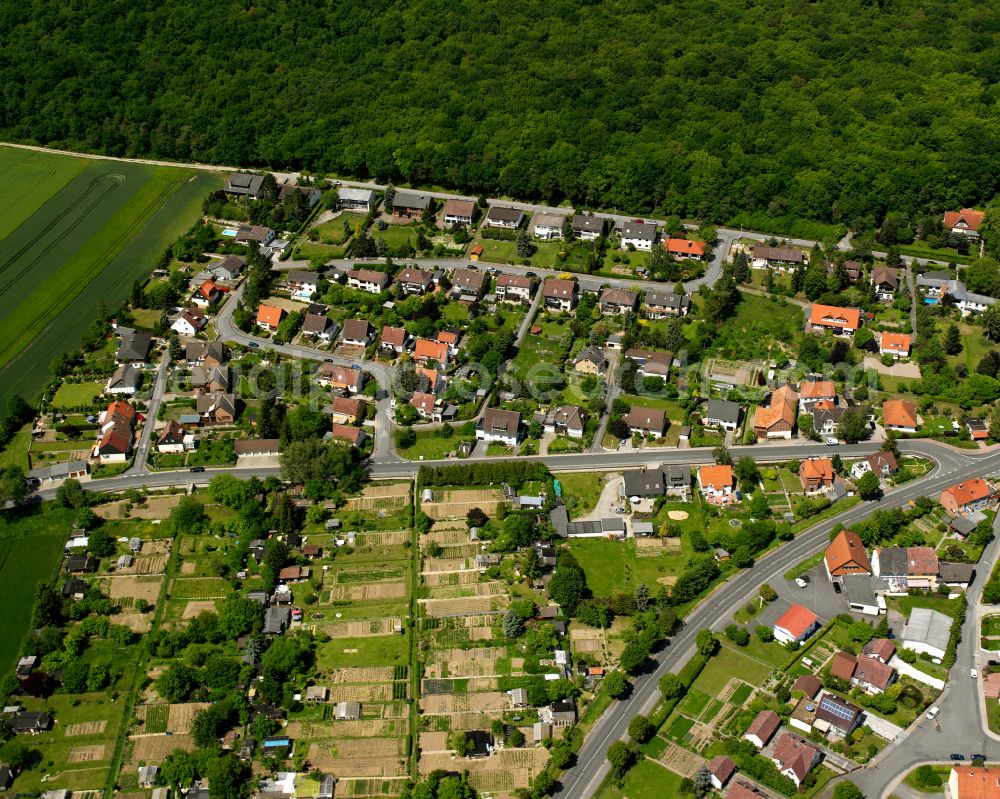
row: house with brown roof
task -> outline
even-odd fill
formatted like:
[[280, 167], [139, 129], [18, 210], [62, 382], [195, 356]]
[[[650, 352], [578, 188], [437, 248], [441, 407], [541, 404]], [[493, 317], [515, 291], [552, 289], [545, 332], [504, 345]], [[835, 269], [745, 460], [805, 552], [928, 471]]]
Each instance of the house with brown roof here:
[[235, 421], [236, 413], [236, 402], [233, 393], [216, 392], [198, 395], [196, 402], [196, 410], [204, 424], [231, 424]]
[[530, 303], [531, 299], [532, 278], [522, 275], [502, 274], [496, 277], [495, 286], [495, 294], [498, 301], [523, 304]]
[[874, 658], [868, 657], [862, 654], [855, 656], [855, 669], [850, 681], [868, 694], [877, 694], [885, 692], [897, 677], [896, 671], [893, 667]]
[[697, 481], [703, 495], [710, 504], [721, 505], [726, 505], [735, 501], [735, 481], [732, 466], [725, 464], [699, 467], [697, 473]]
[[987, 481], [981, 478], [971, 478], [942, 490], [939, 501], [946, 511], [953, 515], [973, 513], [985, 509], [994, 499], [992, 487]]
[[736, 763], [730, 758], [723, 755], [718, 755], [711, 760], [705, 765], [709, 772], [712, 786], [717, 790], [722, 790], [735, 773], [737, 769]]
[[858, 461], [852, 466], [851, 473], [854, 478], [859, 479], [868, 471], [874, 471], [880, 478], [884, 478], [896, 473], [898, 470], [898, 466], [895, 457], [891, 452], [885, 451], [879, 451]]
[[234, 443], [234, 454], [239, 458], [277, 457], [280, 453], [280, 439], [274, 438], [268, 439], [240, 439]]
[[830, 660], [830, 675], [845, 682], [850, 682], [854, 674], [856, 663], [856, 656], [852, 654], [842, 651], [838, 651]]
[[726, 799], [770, 799], [769, 795], [750, 783], [736, 782], [731, 784], [726, 795]]
[[785, 732], [778, 740], [773, 751], [771, 758], [778, 770], [793, 781], [796, 786], [800, 786], [803, 780], [820, 759], [820, 752], [808, 743]]
[[871, 279], [871, 283], [875, 290], [877, 300], [891, 302], [895, 297], [899, 282], [898, 270], [896, 268], [883, 265], [878, 265], [872, 268]]
[[798, 402], [798, 393], [789, 385], [785, 385], [772, 392], [768, 406], [758, 406], [755, 411], [753, 422], [754, 431], [757, 439], [791, 439], [795, 423], [796, 410]]
[[813, 700], [822, 689], [822, 682], [816, 675], [812, 674], [800, 676], [791, 687], [792, 693], [799, 691], [803, 693], [805, 697]]
[[639, 295], [635, 292], [613, 288], [606, 288], [601, 291], [599, 302], [599, 307], [602, 314], [607, 315], [623, 315], [636, 309]]
[[450, 229], [468, 226], [472, 224], [475, 211], [475, 201], [453, 198], [445, 201], [443, 209], [443, 220], [445, 228]]
[[456, 269], [453, 274], [451, 294], [455, 297], [467, 302], [476, 302], [482, 297], [488, 284], [487, 276], [481, 271], [469, 269]]
[[192, 366], [190, 381], [193, 389], [199, 393], [228, 392], [231, 388], [231, 379], [228, 364], [212, 368], [205, 366]]
[[624, 419], [633, 435], [637, 434], [645, 436], [652, 435], [659, 438], [664, 435], [667, 425], [665, 410], [633, 405], [629, 413]]
[[752, 268], [777, 268], [780, 272], [804, 262], [805, 258], [801, 250], [790, 246], [771, 247], [766, 245], [753, 245], [750, 249], [750, 264]]
[[318, 339], [322, 341], [329, 341], [335, 332], [336, 328], [326, 314], [314, 313], [306, 313], [301, 330], [302, 336], [306, 338]]
[[901, 432], [914, 433], [919, 429], [921, 423], [914, 403], [908, 400], [895, 399], [883, 402], [883, 425], [885, 429]]
[[800, 462], [799, 477], [804, 491], [808, 493], [820, 491], [832, 486], [834, 482], [834, 473], [831, 459], [825, 458], [810, 458]]
[[432, 289], [433, 285], [433, 277], [430, 272], [414, 268], [405, 268], [396, 275], [395, 284], [399, 286], [403, 293], [409, 295], [418, 295], [426, 293]]
[[349, 425], [339, 424], [333, 424], [331, 430], [331, 436], [333, 441], [346, 443], [355, 448], [360, 447], [366, 439], [366, 431], [362, 428]]
[[512, 447], [517, 445], [521, 435], [521, 419], [519, 413], [497, 408], [487, 408], [476, 427], [476, 438], [491, 443], [501, 443]]
[[[844, 271], [847, 276], [848, 282], [852, 285], [856, 284], [862, 275], [864, 267], [862, 263], [854, 260], [845, 260], [843, 263]], [[824, 266], [827, 276], [830, 277], [836, 274], [838, 267], [838, 262], [827, 259], [824, 262]]]
[[546, 280], [543, 285], [543, 297], [545, 308], [553, 311], [568, 312], [576, 306], [578, 285], [575, 280], [567, 279], [551, 278]]
[[959, 211], [948, 211], [944, 213], [943, 222], [943, 227], [953, 234], [964, 236], [971, 239], [978, 239], [980, 235], [979, 231], [985, 216], [984, 212], [966, 208]]
[[344, 321], [341, 337], [341, 344], [348, 346], [353, 346], [366, 348], [374, 339], [374, 329], [368, 320], [364, 319], [349, 319]]
[[190, 337], [195, 336], [207, 326], [208, 322], [208, 318], [195, 306], [191, 306], [184, 310], [181, 314], [171, 325], [171, 329], [180, 335]]
[[398, 327], [384, 326], [381, 333], [380, 346], [380, 350], [386, 353], [401, 354], [407, 350], [412, 340], [404, 327]]
[[337, 391], [345, 391], [351, 394], [359, 394], [363, 388], [364, 382], [364, 372], [359, 369], [328, 363], [322, 363], [317, 378], [319, 384], [328, 386]]
[[857, 309], [822, 305], [815, 302], [811, 307], [809, 318], [809, 330], [814, 331], [830, 330], [836, 335], [852, 336], [861, 327], [861, 311]]
[[659, 351], [636, 348], [630, 348], [623, 353], [625, 357], [636, 362], [638, 367], [637, 373], [642, 376], [655, 376], [667, 378], [673, 361], [673, 354], [668, 351]]
[[836, 535], [827, 548], [824, 557], [824, 561], [828, 577], [833, 583], [847, 575], [872, 574], [872, 567], [863, 543], [857, 534], [849, 530], [843, 530]]
[[282, 308], [261, 303], [258, 308], [256, 319], [257, 326], [264, 330], [271, 332], [275, 332], [285, 316], [285, 312]]
[[347, 284], [349, 288], [377, 295], [389, 287], [389, 275], [385, 272], [367, 269], [353, 269], [347, 273]]
[[337, 396], [332, 399], [330, 406], [331, 421], [335, 424], [353, 424], [359, 421], [363, 416], [363, 402], [358, 398]]
[[101, 417], [99, 424], [98, 439], [93, 451], [93, 457], [100, 459], [102, 463], [122, 463], [127, 460], [134, 442], [133, 428], [137, 415], [134, 407], [124, 400], [116, 399], [108, 407]]
[[763, 749], [770, 741], [781, 725], [781, 719], [772, 709], [759, 712], [742, 737], [751, 742], [759, 749]]
[[577, 439], [582, 439], [585, 431], [585, 424], [588, 417], [586, 412], [580, 407], [575, 405], [554, 406], [546, 416], [544, 427], [545, 432]]
[[158, 435], [156, 444], [158, 453], [183, 453], [185, 450], [185, 432], [183, 427], [177, 420], [170, 420]]
[[424, 419], [436, 422], [441, 421], [441, 404], [435, 395], [431, 393], [417, 391], [413, 393], [410, 401], [410, 405], [415, 408], [420, 417]]
[[863, 646], [862, 653], [863, 656], [871, 659], [875, 659], [882, 663], [888, 664], [896, 652], [896, 647], [892, 640], [883, 638], [874, 639]]

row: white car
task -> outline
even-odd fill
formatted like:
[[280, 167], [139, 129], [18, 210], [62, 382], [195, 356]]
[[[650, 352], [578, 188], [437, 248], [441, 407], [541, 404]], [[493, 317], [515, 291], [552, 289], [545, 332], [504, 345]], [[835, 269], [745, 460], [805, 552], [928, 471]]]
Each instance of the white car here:
[[793, 580], [797, 586], [801, 588], [806, 588], [808, 585], [808, 581], [802, 577], [798, 577]]
[[971, 678], [976, 680], [978, 676], [977, 671], [974, 667], [970, 669]]
[[940, 711], [939, 707], [935, 706], [930, 708], [930, 709], [927, 713], [927, 719], [931, 720], [935, 719], [938, 715]]

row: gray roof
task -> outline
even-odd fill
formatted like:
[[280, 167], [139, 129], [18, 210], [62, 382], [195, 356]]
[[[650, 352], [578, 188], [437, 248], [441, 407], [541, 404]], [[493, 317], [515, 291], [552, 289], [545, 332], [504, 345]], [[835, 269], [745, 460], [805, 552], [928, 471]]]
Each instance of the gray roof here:
[[323, 333], [330, 327], [331, 321], [326, 315], [316, 314], [307, 314], [303, 323], [302, 331], [308, 333]]
[[597, 364], [600, 369], [605, 367], [607, 360], [602, 350], [596, 346], [589, 346], [581, 350], [574, 360], [574, 365], [585, 360], [589, 360]]
[[705, 419], [711, 419], [734, 423], [738, 423], [740, 412], [740, 406], [737, 402], [726, 400], [711, 399], [707, 404], [705, 415]]
[[904, 576], [908, 574], [908, 559], [906, 547], [883, 547], [878, 553], [880, 575], [899, 576]]
[[639, 469], [624, 472], [624, 492], [626, 496], [650, 497], [664, 495], [664, 476], [661, 469]]
[[647, 306], [651, 306], [664, 307], [682, 310], [690, 305], [690, 300], [687, 295], [657, 290], [651, 290], [646, 293], [645, 302]]
[[408, 192], [397, 191], [394, 196], [392, 204], [392, 208], [418, 208], [422, 210], [428, 208], [432, 202], [432, 198], [428, 195], [419, 194]]
[[568, 513], [565, 507], [561, 505], [557, 505], [550, 511], [550, 520], [556, 533], [562, 537], [568, 536]]
[[655, 241], [657, 233], [656, 225], [651, 223], [642, 223], [628, 222], [623, 225], [621, 234], [622, 238], [626, 238], [650, 241]]
[[652, 535], [654, 531], [654, 526], [652, 522], [648, 521], [633, 521], [631, 526], [634, 535]]
[[374, 197], [374, 191], [369, 189], [342, 187], [338, 189], [338, 199], [356, 202], [364, 202], [371, 203]]
[[[949, 527], [961, 535], [966, 536], [972, 532], [978, 524], [977, 520], [961, 515], [952, 519], [949, 523]], [[946, 565], [942, 563], [941, 566]]]
[[116, 360], [121, 361], [143, 361], [147, 358], [152, 342], [152, 337], [146, 333], [134, 332], [123, 336], [119, 344], [116, 356]]
[[70, 474], [82, 471], [87, 473], [88, 469], [88, 463], [84, 461], [69, 461], [71, 462], [59, 463], [33, 469], [28, 472], [28, 477], [42, 481], [66, 478]]
[[286, 629], [290, 621], [290, 610], [286, 607], [271, 606], [265, 611], [263, 628], [262, 631], [266, 634], [280, 634]]
[[856, 574], [852, 575], [844, 575], [840, 578], [847, 596], [849, 603], [854, 603], [874, 607], [877, 603], [876, 597], [873, 589], [871, 576], [867, 574]]
[[925, 643], [941, 650], [945, 650], [948, 644], [953, 619], [941, 613], [925, 608], [918, 607], [913, 609], [904, 629], [903, 639]]
[[606, 223], [606, 218], [578, 213], [573, 216], [572, 223], [573, 230], [577, 232], [592, 232], [599, 233], [603, 231]]
[[496, 206], [491, 206], [487, 214], [488, 219], [504, 222], [510, 222], [517, 223], [523, 216], [523, 211], [515, 208]]
[[232, 173], [227, 181], [226, 188], [226, 192], [253, 195], [259, 194], [264, 180], [264, 176], [250, 174], [248, 173]]
[[286, 278], [286, 282], [305, 284], [317, 284], [320, 279], [320, 275], [316, 272], [305, 270], [293, 270], [287, 271]]
[[971, 583], [975, 573], [975, 567], [973, 564], [961, 563], [939, 562], [939, 576], [942, 582], [947, 584], [966, 583]]
[[138, 386], [142, 374], [141, 369], [131, 364], [123, 364], [117, 368], [110, 379], [109, 386], [114, 387], [122, 386], [134, 388]]
[[814, 430], [819, 431], [823, 429], [825, 423], [828, 419], [838, 423], [846, 411], [846, 408], [838, 406], [828, 409], [813, 410], [813, 424]]

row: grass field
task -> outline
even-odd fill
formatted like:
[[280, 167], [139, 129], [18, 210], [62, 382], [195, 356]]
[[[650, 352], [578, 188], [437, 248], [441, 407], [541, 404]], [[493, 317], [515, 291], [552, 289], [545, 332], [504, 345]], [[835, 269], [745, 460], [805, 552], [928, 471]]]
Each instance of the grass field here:
[[682, 781], [682, 777], [651, 760], [646, 759], [639, 762], [626, 773], [621, 788], [609, 782], [599, 795], [600, 799], [621, 799], [626, 796], [630, 799], [658, 799], [679, 795]]
[[0, 603], [6, 610], [0, 617], [0, 675], [8, 673], [15, 663], [30, 622], [37, 586], [52, 576], [71, 526], [73, 511], [53, 510], [43, 513], [37, 512], [15, 520], [0, 522]]
[[63, 383], [57, 391], [52, 400], [52, 406], [57, 409], [67, 409], [78, 408], [92, 403], [96, 397], [101, 395], [105, 384], [94, 382], [86, 382], [84, 383]]
[[616, 592], [631, 592], [642, 582], [654, 592], [660, 588], [659, 578], [680, 575], [688, 556], [678, 550], [652, 557], [637, 557], [634, 538], [623, 542], [597, 538], [578, 538], [570, 541], [569, 549], [586, 574], [588, 586], [595, 596], [609, 596]]
[[[150, 272], [157, 256], [196, 220], [205, 194], [221, 185], [221, 175], [174, 168], [79, 158], [0, 147], [0, 166], [9, 180], [0, 194], [6, 217], [0, 225], [0, 374], [4, 395], [18, 393], [32, 399], [47, 379], [48, 366], [54, 356], [75, 346], [101, 301], [111, 310], [125, 298], [132, 282]], [[11, 190], [32, 183], [41, 174], [41, 182], [23, 195]]]

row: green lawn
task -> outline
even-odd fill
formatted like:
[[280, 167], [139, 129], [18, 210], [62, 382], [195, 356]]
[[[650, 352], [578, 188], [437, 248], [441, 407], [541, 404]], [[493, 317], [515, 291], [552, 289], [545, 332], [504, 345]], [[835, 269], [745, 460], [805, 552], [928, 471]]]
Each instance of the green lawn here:
[[564, 500], [570, 512], [570, 517], [575, 518], [589, 513], [595, 508], [604, 485], [605, 474], [601, 472], [581, 472], [579, 473], [559, 473], [556, 478], [560, 483]]
[[391, 225], [383, 231], [377, 231], [373, 234], [377, 237], [380, 236], [385, 240], [386, 244], [391, 250], [409, 244], [415, 246], [417, 239], [418, 233], [416, 228], [412, 226]]
[[713, 696], [718, 696], [732, 678], [736, 677], [750, 684], [762, 685], [773, 670], [771, 666], [751, 658], [727, 646], [723, 646], [717, 655], [711, 658], [695, 682], [693, 687]]
[[74, 511], [50, 509], [25, 515], [20, 518], [0, 521], [0, 602], [6, 611], [0, 615], [0, 675], [7, 674], [16, 661], [29, 626], [37, 586], [55, 575], [64, 543], [69, 536]]
[[27, 453], [31, 438], [32, 423], [28, 423], [18, 430], [5, 448], [0, 453], [0, 468], [13, 465], [28, 471], [28, 458]]
[[912, 244], [897, 245], [901, 254], [936, 260], [941, 260], [949, 263], [966, 264], [974, 257], [970, 255], [962, 256], [956, 250], [949, 248], [935, 248], [920, 240], [915, 240]]
[[637, 557], [634, 538], [621, 542], [598, 538], [572, 539], [569, 544], [569, 549], [585, 572], [590, 590], [597, 596], [607, 596], [620, 592], [632, 592], [641, 583], [645, 583], [654, 593], [659, 587], [658, 578], [680, 575], [688, 556], [679, 550], [657, 556]]
[[[221, 186], [223, 178], [220, 174], [128, 163], [86, 160], [54, 154], [41, 154], [0, 147], [0, 162], [7, 180], [19, 185], [25, 170], [30, 177], [36, 175], [40, 164], [70, 179], [53, 178], [21, 201], [20, 196], [5, 204], [5, 237], [0, 244], [0, 269], [6, 277], [0, 296], [0, 378], [4, 397], [16, 393], [32, 399], [48, 377], [48, 366], [54, 356], [76, 346], [82, 331], [90, 324], [99, 303], [112, 310], [126, 298], [131, 282], [150, 273], [159, 254], [197, 219], [205, 193]], [[19, 220], [14, 228], [10, 219]]]
[[934, 596], [921, 596], [916, 595], [912, 596], [890, 597], [889, 602], [908, 619], [913, 609], [917, 607], [926, 608], [940, 612], [950, 617], [954, 618], [957, 612], [957, 603], [944, 597]]
[[344, 234], [344, 223], [348, 222], [353, 233], [357, 231], [367, 218], [366, 214], [343, 212], [337, 217], [316, 227], [319, 237], [319, 241], [325, 244], [341, 245], [348, 239]]
[[516, 245], [514, 241], [506, 241], [482, 238], [484, 239], [477, 239], [473, 242], [473, 246], [477, 244], [483, 248], [483, 252], [480, 257], [480, 261], [496, 263], [512, 263], [518, 260], [516, 254]]
[[473, 436], [462, 436], [457, 433], [450, 438], [443, 438], [433, 431], [419, 431], [417, 435], [417, 440], [413, 447], [398, 449], [399, 454], [410, 460], [418, 460], [422, 458], [428, 460], [440, 459], [457, 450], [461, 440], [474, 440]]
[[685, 413], [684, 411], [675, 400], [653, 396], [649, 397], [642, 397], [635, 395], [623, 394], [620, 398], [631, 405], [637, 405], [666, 411], [667, 417], [673, 421], [678, 423], [684, 419]]
[[709, 695], [699, 690], [691, 688], [685, 695], [677, 705], [676, 711], [693, 717], [698, 717], [712, 699]]
[[99, 382], [69, 383], [64, 382], [59, 388], [53, 398], [52, 404], [55, 409], [69, 409], [81, 407], [92, 404], [96, 398], [102, 394], [104, 389], [104, 384]]
[[609, 782], [599, 795], [599, 799], [660, 799], [680, 795], [680, 789], [683, 778], [653, 760], [643, 759], [627, 772], [620, 788]]
[[361, 638], [335, 638], [317, 648], [316, 664], [318, 669], [328, 671], [340, 668], [351, 667], [399, 665], [407, 665], [409, 658], [408, 636], [404, 635], [393, 635]]
[[694, 725], [694, 720], [681, 716], [676, 716], [673, 720], [665, 734], [667, 738], [678, 744], [684, 745], [688, 734]]

